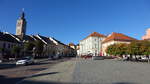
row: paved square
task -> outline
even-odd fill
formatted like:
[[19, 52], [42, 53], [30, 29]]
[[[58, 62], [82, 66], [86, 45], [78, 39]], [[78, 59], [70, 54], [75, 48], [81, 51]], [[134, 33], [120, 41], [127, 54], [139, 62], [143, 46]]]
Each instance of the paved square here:
[[150, 64], [144, 63], [126, 62], [114, 60], [81, 60], [77, 62], [75, 68], [73, 75], [73, 80], [71, 81], [75, 83], [86, 84], [150, 84]]
[[[111, 60], [89, 60], [76, 59], [65, 62], [63, 62], [45, 70], [38, 73], [32, 77], [30, 77], [26, 79], [22, 82], [18, 83], [19, 84], [59, 84], [150, 84], [150, 64], [146, 63], [127, 62], [123, 61]], [[53, 74], [48, 74], [50, 73], [55, 73]]]

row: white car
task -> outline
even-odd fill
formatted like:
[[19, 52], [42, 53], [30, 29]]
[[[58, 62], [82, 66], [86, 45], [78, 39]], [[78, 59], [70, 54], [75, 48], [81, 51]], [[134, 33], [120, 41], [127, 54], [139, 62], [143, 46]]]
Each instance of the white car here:
[[16, 65], [24, 65], [33, 64], [34, 63], [34, 59], [31, 57], [25, 57], [21, 59], [16, 62]]

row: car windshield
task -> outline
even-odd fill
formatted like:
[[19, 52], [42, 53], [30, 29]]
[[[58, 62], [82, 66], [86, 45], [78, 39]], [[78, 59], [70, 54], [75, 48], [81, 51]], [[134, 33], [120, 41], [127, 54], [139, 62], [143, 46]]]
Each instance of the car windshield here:
[[29, 58], [23, 58], [20, 60], [29, 60]]
[[25, 57], [20, 60], [29, 60], [31, 58], [29, 57]]

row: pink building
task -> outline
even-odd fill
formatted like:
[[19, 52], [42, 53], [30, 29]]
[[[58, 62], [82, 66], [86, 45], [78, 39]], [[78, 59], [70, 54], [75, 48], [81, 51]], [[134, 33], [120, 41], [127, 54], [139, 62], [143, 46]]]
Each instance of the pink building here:
[[142, 40], [146, 40], [150, 39], [150, 29], [149, 27], [146, 31], [146, 33], [142, 38]]

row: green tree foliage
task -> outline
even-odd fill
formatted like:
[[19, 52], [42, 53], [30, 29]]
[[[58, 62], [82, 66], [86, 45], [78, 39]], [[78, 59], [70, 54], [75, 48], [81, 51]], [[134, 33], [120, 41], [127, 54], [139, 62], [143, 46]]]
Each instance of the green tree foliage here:
[[127, 44], [121, 43], [116, 45], [117, 48], [116, 49], [117, 55], [122, 56], [122, 55], [126, 55], [127, 53], [127, 48], [128, 48]]
[[126, 55], [132, 55], [130, 56], [134, 55], [136, 58], [136, 55], [146, 55], [146, 56], [150, 55], [150, 41], [143, 40], [141, 41], [134, 41], [129, 44], [122, 44], [124, 43], [119, 44], [115, 44], [108, 46], [107, 50], [106, 48], [106, 53], [110, 54], [111, 55], [121, 55], [119, 56]]
[[106, 53], [110, 55], [116, 55], [116, 44], [114, 44], [109, 46], [108, 46], [106, 50]]
[[134, 42], [131, 42], [128, 48], [128, 53], [132, 55], [140, 55], [141, 54], [140, 50], [141, 42], [137, 41], [132, 41]]
[[150, 55], [150, 42], [148, 41], [144, 40], [142, 41], [141, 42], [140, 51], [141, 55]]
[[16, 59], [18, 57], [21, 50], [21, 47], [19, 46], [14, 46], [12, 49], [12, 54], [16, 55], [15, 56]]
[[39, 57], [43, 52], [44, 46], [43, 42], [38, 40], [38, 41], [35, 42], [35, 48], [34, 53], [38, 55]]
[[107, 53], [111, 55], [116, 55], [114, 56], [118, 55], [121, 56], [127, 54], [127, 48], [128, 48], [127, 44], [119, 43], [121, 44], [114, 44], [109, 46], [106, 50]]
[[28, 42], [24, 44], [24, 49], [25, 53], [30, 54], [32, 54], [32, 51], [35, 46], [36, 45], [32, 42]]

